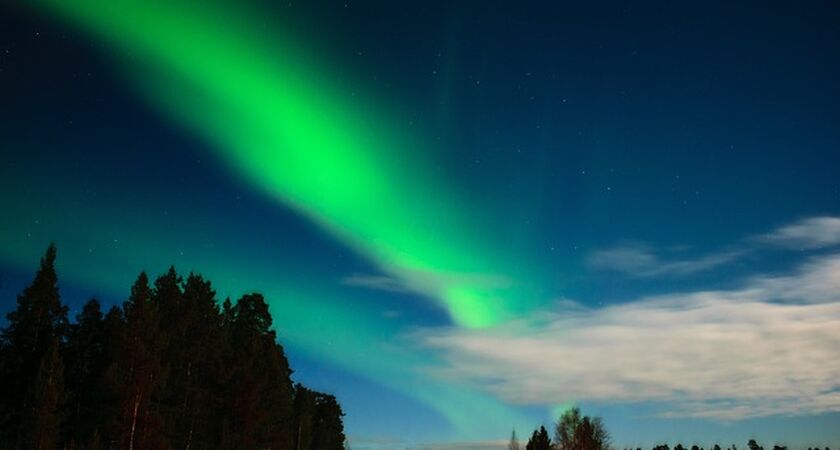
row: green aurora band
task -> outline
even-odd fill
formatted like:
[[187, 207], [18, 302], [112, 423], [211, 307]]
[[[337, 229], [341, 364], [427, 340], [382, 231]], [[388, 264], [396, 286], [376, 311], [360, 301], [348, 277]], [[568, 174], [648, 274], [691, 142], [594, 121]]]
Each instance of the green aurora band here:
[[[327, 77], [328, 68], [317, 65], [288, 37], [261, 34], [262, 22], [244, 7], [211, 3], [197, 10], [194, 3], [176, 0], [163, 2], [36, 0], [33, 5], [107, 42], [132, 85], [156, 108], [206, 141], [226, 166], [253, 187], [302, 214], [415, 292], [439, 302], [458, 326], [486, 328], [537, 306], [537, 297], [527, 283], [537, 271], [521, 265], [526, 258], [514, 251], [504, 251], [503, 239], [486, 226], [492, 217], [483, 216], [436, 171], [423, 144], [370, 104], [359, 104]], [[19, 239], [21, 229], [10, 223], [0, 239], [2, 256], [18, 267], [33, 267], [46, 242], [54, 239], [67, 263], [60, 274], [80, 286], [99, 286], [109, 294], [124, 295], [130, 282], [125, 270], [156, 269], [161, 260], [201, 272], [232, 297], [253, 290], [262, 291], [272, 304], [282, 340], [307, 354], [320, 357], [416, 399], [442, 414], [460, 437], [482, 437], [488, 428], [529, 427], [522, 415], [489, 396], [462, 386], [436, 382], [422, 375], [437, 359], [426, 350], [398, 345], [411, 319], [381, 320], [381, 311], [366, 307], [362, 293], [352, 298], [315, 280], [292, 276], [269, 264], [232, 268], [227, 255], [243, 254], [233, 249], [208, 249], [193, 230], [194, 219], [187, 214], [164, 221], [146, 218], [139, 224], [124, 216], [120, 208], [108, 202], [76, 209], [73, 215], [89, 217], [93, 225], [79, 235], [62, 224], [62, 212], [51, 222], [43, 221], [38, 235], [25, 242]], [[89, 253], [88, 247], [102, 248], [102, 237], [114, 235], [113, 230], [121, 230], [121, 241], [111, 249]], [[0, 196], [15, 210], [27, 211], [27, 204], [13, 205], [18, 200], [9, 192]], [[33, 193], [48, 205], [53, 192]], [[30, 220], [47, 215], [33, 210]], [[206, 231], [220, 238], [223, 230]]]
[[40, 0], [35, 3], [98, 36], [122, 54], [133, 55], [126, 74], [151, 103], [207, 141], [223, 161], [254, 186], [301, 213], [359, 253], [367, 257], [409, 289], [433, 299], [445, 307], [456, 324], [471, 328], [491, 326], [535, 306], [537, 295], [523, 284], [528, 272], [521, 272], [521, 255], [501, 252], [503, 237], [494, 238], [483, 220], [454, 189], [449, 189], [407, 134], [366, 105], [356, 104], [323, 74], [330, 72], [311, 63], [307, 57], [298, 53], [292, 40], [266, 36], [256, 31], [262, 28], [250, 11], [216, 4], [199, 8], [188, 2], [95, 1]]

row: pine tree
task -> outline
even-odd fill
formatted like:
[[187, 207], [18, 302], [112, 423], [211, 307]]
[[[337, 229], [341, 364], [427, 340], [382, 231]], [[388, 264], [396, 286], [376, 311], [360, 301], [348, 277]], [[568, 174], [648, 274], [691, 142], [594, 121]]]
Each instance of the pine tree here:
[[[218, 430], [218, 417], [211, 414], [215, 400], [213, 394], [219, 387], [220, 372], [224, 363], [220, 353], [224, 346], [222, 328], [222, 320], [211, 284], [198, 275], [191, 274], [184, 284], [183, 292], [169, 288], [169, 296], [180, 296], [178, 311], [174, 315], [178, 320], [171, 322], [171, 328], [166, 330], [170, 338], [167, 354], [167, 364], [170, 368], [165, 397], [167, 412], [167, 432], [174, 447], [195, 449], [215, 448], [216, 443], [215, 436]], [[166, 277], [172, 280], [180, 280], [172, 268]], [[156, 297], [162, 294], [161, 287], [167, 285], [157, 282]]]
[[76, 323], [70, 326], [70, 332], [64, 353], [66, 364], [66, 385], [68, 398], [65, 411], [66, 421], [64, 426], [67, 445], [71, 447], [85, 443], [92, 439], [97, 429], [104, 420], [104, 391], [101, 386], [107, 361], [105, 350], [103, 315], [98, 300], [92, 299], [84, 305], [82, 311], [76, 316]]
[[292, 422], [293, 391], [290, 377], [291, 372], [282, 347], [276, 343], [276, 334], [271, 328], [272, 320], [263, 297], [258, 294], [248, 294], [238, 300], [232, 311], [234, 317], [230, 332], [232, 347], [232, 369], [230, 373], [230, 391], [228, 395], [226, 408], [230, 415], [226, 418], [225, 439], [232, 448], [290, 448], [293, 439]]
[[315, 428], [316, 402], [316, 393], [309, 389], [298, 383], [295, 385], [293, 427], [293, 450], [308, 450], [312, 448], [312, 440]]
[[50, 245], [40, 262], [40, 266], [32, 283], [17, 298], [17, 308], [7, 315], [8, 325], [0, 334], [0, 348], [2, 352], [0, 359], [0, 418], [0, 439], [6, 442], [20, 442], [25, 433], [24, 416], [32, 408], [35, 401], [33, 397], [35, 391], [31, 389], [29, 383], [38, 376], [43, 360], [56, 341], [60, 346], [63, 341], [67, 330], [67, 308], [61, 304], [58, 289], [55, 269], [56, 249], [54, 245]]
[[216, 355], [222, 365], [215, 375], [213, 382], [216, 389], [213, 396], [212, 403], [216, 412], [212, 418], [217, 428], [215, 440], [219, 449], [233, 449], [236, 440], [234, 418], [230, 411], [234, 396], [233, 381], [236, 370], [236, 358], [234, 353], [233, 330], [235, 316], [233, 310], [233, 305], [229, 297], [222, 302], [220, 331], [221, 337], [221, 343]]
[[537, 431], [536, 429], [526, 445], [526, 450], [552, 450], [552, 446], [551, 441], [548, 435], [547, 431], [543, 425]]
[[344, 414], [334, 396], [322, 393], [316, 393], [315, 420], [311, 450], [344, 450], [344, 443], [346, 439], [343, 430], [342, 418]]
[[173, 448], [185, 448], [186, 440], [185, 420], [188, 384], [185, 380], [186, 361], [190, 356], [185, 346], [189, 345], [184, 335], [192, 320], [186, 313], [186, 307], [183, 297], [182, 285], [183, 281], [172, 265], [166, 273], [156, 278], [151, 296], [151, 302], [158, 313], [160, 333], [167, 335], [167, 343], [160, 353], [161, 365], [169, 368], [166, 384], [160, 392], [158, 406], [164, 430]]
[[120, 306], [112, 306], [104, 317], [102, 325], [102, 338], [105, 369], [98, 381], [98, 391], [102, 401], [101, 416], [105, 419], [97, 425], [95, 434], [96, 440], [105, 448], [119, 448], [121, 424], [121, 415], [124, 398], [123, 388], [126, 386], [121, 363], [124, 359], [123, 352], [125, 336], [125, 316]]
[[158, 311], [151, 299], [151, 292], [146, 274], [141, 273], [131, 290], [131, 296], [124, 304], [125, 326], [116, 363], [118, 375], [117, 382], [121, 399], [120, 406], [120, 419], [115, 435], [121, 447], [129, 450], [166, 447], [158, 406], [154, 401], [165, 380], [166, 373], [161, 361], [161, 354], [165, 344], [165, 337], [161, 331]]
[[39, 369], [32, 385], [31, 400], [24, 410], [23, 425], [21, 429], [21, 438], [22, 448], [30, 448], [36, 450], [53, 450], [58, 446], [61, 420], [59, 409], [64, 395], [64, 388], [63, 384], [64, 368], [59, 353], [59, 345], [58, 338], [54, 338], [42, 357]]

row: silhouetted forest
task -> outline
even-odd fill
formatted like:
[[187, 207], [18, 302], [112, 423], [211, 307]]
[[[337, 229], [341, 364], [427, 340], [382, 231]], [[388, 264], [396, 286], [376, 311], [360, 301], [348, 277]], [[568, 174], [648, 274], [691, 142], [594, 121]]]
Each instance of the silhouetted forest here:
[[16, 309], [7, 315], [8, 321], [0, 336], [0, 449], [253, 449], [344, 450], [343, 413], [335, 397], [291, 382], [291, 371], [283, 348], [277, 341], [267, 303], [260, 294], [248, 294], [233, 303], [228, 299], [219, 304], [210, 282], [193, 273], [184, 279], [172, 268], [152, 283], [144, 272], [138, 276], [125, 303], [103, 312], [97, 299], [86, 303], [74, 322], [68, 321], [68, 308], [61, 303], [55, 269], [56, 248], [50, 245], [31, 284], [18, 296]]
[[[524, 450], [609, 450], [613, 448], [609, 434], [600, 418], [582, 415], [580, 409], [575, 407], [563, 413], [555, 425], [553, 442], [548, 431], [543, 425], [536, 429], [528, 440]], [[522, 450], [514, 429], [506, 450]], [[747, 443], [746, 450], [765, 450], [756, 440], [752, 439]], [[738, 450], [738, 446], [734, 445], [722, 449], [720, 445], [716, 444], [708, 450]], [[672, 450], [667, 444], [653, 446], [652, 450]], [[788, 450], [787, 446], [777, 444], [772, 447], [772, 450]], [[681, 444], [675, 444], [673, 450], [689, 450], [685, 447]], [[691, 445], [690, 450], [706, 450], [698, 445]], [[822, 450], [818, 447], [809, 447], [808, 450]], [[828, 446], [823, 450], [831, 450]], [[631, 447], [623, 450], [633, 450]], [[642, 450], [640, 447], [634, 450]]]

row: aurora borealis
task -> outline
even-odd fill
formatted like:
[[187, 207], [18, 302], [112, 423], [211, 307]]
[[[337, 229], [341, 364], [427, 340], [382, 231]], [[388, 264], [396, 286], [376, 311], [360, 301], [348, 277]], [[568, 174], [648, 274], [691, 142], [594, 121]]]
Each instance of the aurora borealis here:
[[[148, 9], [145, 2], [127, 2], [118, 6], [105, 2], [68, 3], [59, 1], [50, 3], [51, 10], [102, 36], [109, 45], [136, 55], [142, 68], [131, 78], [149, 100], [209, 142], [227, 164], [254, 185], [303, 214], [354, 249], [367, 256], [413, 290], [440, 301], [458, 324], [472, 327], [492, 325], [528, 304], [527, 298], [506, 285], [513, 274], [502, 265], [510, 256], [501, 254], [481, 239], [482, 228], [445, 187], [422, 156], [426, 145], [388, 125], [383, 114], [345, 100], [331, 88], [333, 83], [321, 74], [328, 70], [309, 66], [286, 42], [267, 42], [251, 32], [260, 22], [238, 10], [208, 7], [199, 13], [179, 2], [165, 2], [158, 8]], [[412, 167], [411, 173], [401, 172], [400, 166]]]
[[[769, 347], [725, 340], [760, 324], [787, 338], [792, 355], [801, 341], [826, 343], [820, 358], [837, 354], [828, 346], [837, 336], [813, 321], [838, 320], [836, 288], [840, 200], [836, 85], [837, 7], [821, 5], [808, 12], [736, 6], [705, 11], [661, 5], [650, 8], [486, 5], [287, 4], [175, 1], [37, 1], [5, 6], [0, 79], [3, 85], [0, 250], [3, 306], [11, 303], [49, 241], [57, 244], [64, 299], [74, 308], [93, 294], [113, 303], [123, 298], [134, 272], [163, 272], [170, 264], [207, 275], [222, 296], [260, 290], [271, 303], [279, 335], [302, 379], [335, 391], [345, 407], [353, 448], [398, 448], [425, 443], [504, 440], [515, 426], [521, 436], [575, 402], [603, 415], [621, 443], [649, 442], [663, 427], [679, 439], [707, 434], [740, 437], [721, 405], [764, 412], [733, 417], [750, 433], [787, 433], [794, 440], [840, 438], [825, 425], [837, 420], [836, 367], [813, 368], [797, 359], [809, 378], [716, 359], [713, 347], [745, 349], [785, 366]], [[755, 391], [774, 401], [780, 379], [802, 388], [802, 404], [779, 413], [760, 400], [723, 387], [745, 376], [767, 382]], [[696, 372], [671, 347], [690, 349], [693, 360], [733, 368], [664, 381], [655, 374], [617, 377], [623, 366], [639, 373], [660, 361], [683, 373]], [[725, 337], [703, 346], [673, 322], [708, 324]], [[777, 301], [806, 305], [795, 311], [773, 307]], [[587, 359], [585, 347], [617, 364]], [[654, 334], [659, 317], [668, 334]]]

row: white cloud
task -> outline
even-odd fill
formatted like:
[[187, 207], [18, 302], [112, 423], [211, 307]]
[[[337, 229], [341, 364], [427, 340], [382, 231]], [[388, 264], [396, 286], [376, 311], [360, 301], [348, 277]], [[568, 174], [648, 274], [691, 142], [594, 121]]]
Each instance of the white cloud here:
[[674, 260], [663, 259], [649, 246], [642, 244], [632, 244], [619, 246], [604, 250], [597, 251], [590, 255], [587, 262], [591, 267], [602, 270], [610, 270], [638, 277], [675, 276], [684, 276], [710, 270], [732, 261], [742, 255], [742, 251], [733, 250], [709, 255], [694, 259]]
[[814, 249], [830, 247], [840, 244], [840, 218], [836, 217], [825, 216], [808, 218], [780, 228], [768, 234], [759, 237], [759, 241], [787, 248]]
[[840, 253], [810, 261], [790, 275], [755, 277], [736, 290], [692, 292], [653, 297], [598, 309], [565, 307], [491, 329], [469, 330], [455, 328], [426, 330], [414, 336], [424, 345], [443, 351], [445, 367], [434, 369], [434, 375], [475, 385], [513, 403], [549, 405], [571, 401], [628, 402], [661, 402], [665, 416], [713, 418], [727, 420], [782, 414], [792, 415], [840, 411]]
[[360, 287], [369, 289], [400, 293], [411, 292], [400, 280], [389, 276], [355, 273], [341, 279], [341, 283], [348, 286]]

